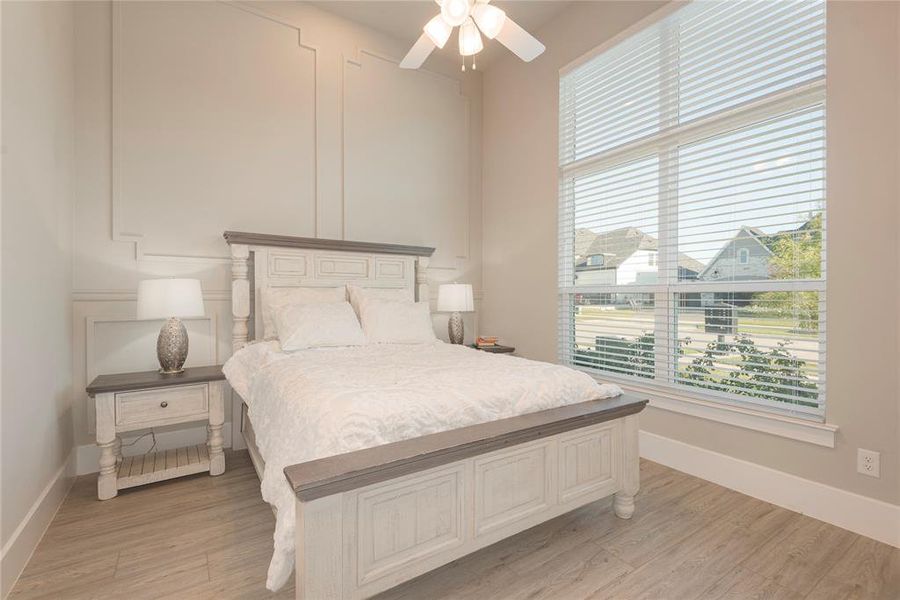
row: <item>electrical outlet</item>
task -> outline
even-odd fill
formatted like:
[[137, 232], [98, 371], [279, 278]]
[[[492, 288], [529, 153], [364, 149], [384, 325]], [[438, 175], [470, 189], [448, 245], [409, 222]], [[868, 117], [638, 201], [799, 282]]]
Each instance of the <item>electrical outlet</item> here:
[[880, 477], [880, 453], [873, 451], [859, 448], [857, 458], [857, 469], [859, 473], [873, 477]]

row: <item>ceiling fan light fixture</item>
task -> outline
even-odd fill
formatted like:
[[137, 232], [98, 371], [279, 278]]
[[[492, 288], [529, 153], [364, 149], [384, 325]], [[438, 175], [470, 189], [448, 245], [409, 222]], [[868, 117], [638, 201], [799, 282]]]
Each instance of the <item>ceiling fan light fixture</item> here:
[[436, 15], [427, 23], [423, 29], [435, 46], [443, 49], [452, 32], [453, 27], [446, 23], [441, 15]]
[[483, 49], [483, 45], [479, 31], [472, 19], [468, 18], [460, 27], [459, 32], [459, 49], [460, 55], [465, 56], [475, 55]]
[[445, 23], [451, 27], [461, 26], [469, 17], [470, 9], [468, 0], [441, 0], [441, 15]]
[[472, 10], [472, 16], [482, 33], [489, 39], [494, 39], [503, 27], [506, 20], [506, 15], [504, 11], [492, 5], [484, 3], [477, 3]]

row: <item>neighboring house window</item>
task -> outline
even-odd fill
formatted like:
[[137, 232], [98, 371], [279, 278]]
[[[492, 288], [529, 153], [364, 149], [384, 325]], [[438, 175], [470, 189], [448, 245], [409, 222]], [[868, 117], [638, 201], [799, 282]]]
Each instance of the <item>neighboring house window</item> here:
[[750, 251], [746, 248], [740, 248], [738, 252], [738, 260], [739, 264], [744, 265], [749, 264]]
[[604, 255], [593, 255], [588, 258], [588, 266], [603, 266], [604, 262]]
[[[560, 77], [560, 361], [597, 374], [599, 378], [642, 385], [819, 420], [824, 418], [825, 380], [825, 256], [822, 247], [825, 219], [825, 1], [803, 0], [783, 3], [697, 2], [671, 9], [661, 20], [563, 70]], [[741, 235], [752, 235], [763, 246], [758, 269], [736, 271], [719, 262], [725, 248]], [[606, 253], [616, 278], [575, 282], [576, 264], [588, 246]], [[627, 257], [650, 243], [657, 249], [648, 260], [659, 262], [653, 277], [636, 276]], [[749, 264], [749, 249], [738, 253], [738, 263]], [[616, 310], [599, 310], [600, 298]]]

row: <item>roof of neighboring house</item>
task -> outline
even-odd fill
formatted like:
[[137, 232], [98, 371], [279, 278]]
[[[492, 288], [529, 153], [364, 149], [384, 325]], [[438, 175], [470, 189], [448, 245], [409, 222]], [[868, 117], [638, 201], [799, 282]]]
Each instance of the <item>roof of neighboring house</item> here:
[[713, 258], [706, 266], [706, 267], [699, 272], [698, 279], [703, 279], [707, 271], [715, 267], [720, 258], [727, 248], [738, 239], [748, 239], [757, 242], [767, 253], [772, 254], [770, 243], [779, 235], [769, 236], [759, 229], [746, 226], [742, 226], [737, 233], [720, 248]]
[[768, 234], [757, 228], [746, 226], [742, 226], [735, 235], [722, 246], [713, 258], [697, 277], [703, 279], [705, 273], [715, 266], [721, 256], [729, 246], [739, 239], [751, 239], [755, 241], [770, 254], [773, 254], [773, 249], [778, 240], [788, 235], [796, 235], [807, 231], [815, 233], [820, 226], [816, 221], [818, 217], [813, 216], [797, 228], [782, 231], [772, 234]]
[[[574, 251], [576, 266], [584, 264], [588, 256], [603, 255], [605, 259], [602, 268], [607, 269], [617, 268], [634, 253], [639, 250], [658, 250], [658, 239], [633, 227], [626, 227], [599, 234], [587, 229], [575, 229]], [[698, 273], [704, 269], [704, 265], [698, 261], [683, 253], [679, 253], [678, 263], [681, 268]]]

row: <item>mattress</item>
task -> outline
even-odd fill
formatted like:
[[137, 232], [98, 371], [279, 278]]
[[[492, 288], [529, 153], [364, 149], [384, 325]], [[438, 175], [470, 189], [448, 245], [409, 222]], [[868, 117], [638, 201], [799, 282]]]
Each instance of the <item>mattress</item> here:
[[294, 563], [295, 506], [293, 493], [282, 472], [289, 465], [443, 431], [620, 394], [618, 386], [597, 383], [590, 375], [561, 366], [504, 355], [491, 354], [442, 342], [408, 345], [376, 344], [356, 347], [320, 348], [284, 354], [276, 341], [251, 344], [234, 354], [224, 367], [227, 380], [246, 402], [255, 433], [257, 446], [265, 465], [261, 486], [263, 498], [276, 508], [276, 524], [273, 556], [268, 570], [267, 587], [274, 592], [289, 579]]

